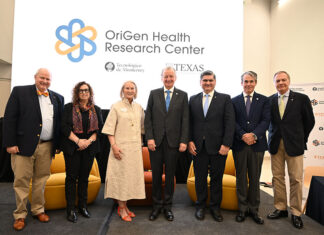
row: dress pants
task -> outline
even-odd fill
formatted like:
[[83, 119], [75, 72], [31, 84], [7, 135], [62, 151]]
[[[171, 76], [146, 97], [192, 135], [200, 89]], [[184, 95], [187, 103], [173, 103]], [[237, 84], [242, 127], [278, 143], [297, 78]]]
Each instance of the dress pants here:
[[95, 157], [90, 155], [87, 149], [82, 151], [77, 151], [72, 155], [64, 154], [66, 170], [65, 192], [67, 204], [67, 211], [69, 212], [75, 208], [76, 194], [76, 183], [78, 183], [78, 208], [87, 208], [87, 201], [88, 179], [92, 166]]
[[206, 207], [206, 203], [208, 196], [208, 188], [207, 181], [208, 171], [209, 169], [210, 181], [210, 205], [209, 203], [211, 209], [219, 209], [222, 199], [222, 182], [225, 166], [227, 155], [225, 156], [218, 154], [214, 155], [208, 154], [205, 147], [205, 143], [204, 142], [201, 151], [195, 156], [193, 156], [193, 160], [195, 176], [195, 186], [197, 198], [196, 205], [197, 210]]
[[15, 193], [16, 203], [17, 207], [13, 214], [15, 220], [22, 218], [26, 218], [27, 214], [27, 207], [26, 207], [29, 194], [29, 186], [31, 178], [32, 180], [32, 192], [31, 211], [33, 215], [37, 215], [44, 212], [44, 203], [45, 205], [44, 192], [46, 182], [50, 175], [51, 156], [52, 146], [53, 146], [51, 141], [39, 143], [36, 148], [34, 154], [30, 157], [23, 156], [18, 154], [11, 154], [11, 163], [12, 169], [14, 173], [14, 181], [13, 185]]
[[281, 210], [287, 210], [287, 200], [285, 180], [285, 161], [287, 164], [288, 172], [289, 176], [290, 188], [290, 209], [292, 214], [296, 216], [301, 216], [302, 212], [302, 198], [303, 176], [303, 155], [297, 156], [292, 157], [287, 154], [285, 150], [283, 140], [281, 139], [277, 153], [271, 156], [271, 166], [273, 177], [272, 181], [273, 185], [274, 195], [274, 205], [276, 209]]
[[[252, 213], [257, 213], [260, 203], [260, 187], [259, 183], [264, 155], [264, 152], [254, 152], [250, 145], [245, 145], [241, 151], [233, 151], [234, 158], [236, 171], [236, 183], [238, 202], [238, 206], [240, 211], [245, 212], [249, 210]], [[248, 176], [249, 181], [246, 180]]]
[[[152, 189], [153, 209], [159, 209], [163, 207], [165, 209], [171, 209], [174, 190], [174, 179], [176, 168], [177, 160], [179, 152], [178, 153], [178, 148], [173, 148], [169, 147], [166, 137], [164, 137], [161, 144], [157, 147], [155, 151], [150, 151], [150, 159], [152, 170], [152, 180], [153, 182]], [[162, 199], [162, 184], [163, 164], [165, 164], [165, 179], [164, 198], [164, 202]]]

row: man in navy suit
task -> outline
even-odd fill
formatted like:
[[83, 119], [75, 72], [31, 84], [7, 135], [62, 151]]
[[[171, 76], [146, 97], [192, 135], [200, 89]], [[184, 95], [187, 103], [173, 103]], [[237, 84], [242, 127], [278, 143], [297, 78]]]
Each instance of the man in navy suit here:
[[[146, 111], [144, 124], [145, 128], [145, 135], [150, 153], [150, 160], [152, 168], [152, 189], [153, 209], [149, 217], [151, 221], [155, 220], [160, 213], [163, 206], [165, 218], [169, 221], [173, 221], [174, 216], [171, 210], [174, 190], [174, 179], [178, 153], [186, 151], [187, 147], [189, 128], [189, 121], [188, 98], [187, 93], [174, 87], [176, 79], [176, 71], [171, 67], [166, 67], [162, 72], [161, 77], [164, 87], [156, 89], [151, 91], [148, 101]], [[164, 200], [162, 200], [162, 185], [163, 163], [165, 166], [165, 179]]]
[[40, 68], [35, 75], [35, 85], [19, 86], [13, 88], [6, 107], [3, 126], [3, 145], [11, 156], [11, 163], [14, 174], [14, 187], [17, 207], [13, 214], [15, 220], [13, 228], [17, 230], [22, 230], [25, 226], [25, 219], [27, 215], [27, 208], [26, 206], [29, 193], [29, 183], [32, 178], [32, 193], [31, 212], [41, 222], [48, 222], [50, 217], [44, 213], [44, 188], [47, 180], [50, 175], [50, 170], [51, 160], [55, 153], [59, 148], [60, 127], [61, 115], [63, 110], [64, 98], [60, 95], [47, 89], [51, 83], [51, 74], [46, 68]]
[[214, 219], [219, 222], [224, 221], [220, 211], [220, 206], [222, 199], [222, 181], [227, 155], [232, 144], [235, 128], [235, 116], [230, 96], [226, 94], [219, 93], [214, 90], [216, 83], [216, 76], [212, 71], [206, 70], [200, 76], [200, 82], [203, 92], [197, 94], [191, 97], [189, 102], [190, 130], [188, 149], [193, 156], [193, 160], [195, 176], [195, 187], [197, 196], [196, 207], [196, 211], [195, 215], [198, 220], [204, 220], [206, 203], [208, 194], [207, 180], [208, 172], [208, 166], [210, 166], [210, 211]]
[[[265, 150], [267, 150], [267, 145], [266, 132], [268, 128], [270, 120], [270, 108], [268, 98], [255, 92], [254, 90], [257, 83], [257, 74], [252, 71], [247, 71], [241, 75], [241, 84], [243, 87], [243, 93], [233, 98], [232, 100], [235, 112], [235, 118], [236, 122], [235, 129], [235, 134], [232, 148], [236, 171], [236, 182], [238, 201], [239, 212], [236, 218], [236, 222], [243, 222], [248, 214], [250, 214], [255, 222], [262, 225], [264, 221], [258, 214], [258, 210], [260, 203], [260, 193], [259, 182], [264, 154]], [[247, 183], [247, 174], [249, 180]]]
[[272, 181], [274, 193], [274, 204], [275, 210], [266, 217], [269, 219], [277, 219], [283, 217], [288, 217], [286, 188], [285, 183], [285, 163], [287, 164], [290, 186], [290, 207], [292, 223], [296, 228], [300, 229], [304, 226], [301, 218], [302, 212], [302, 198], [303, 176], [303, 159], [304, 150], [307, 150], [307, 143], [309, 135], [315, 124], [315, 120], [309, 96], [289, 90], [290, 81], [290, 77], [288, 73], [284, 71], [280, 71], [274, 74], [273, 81], [278, 92], [270, 97], [271, 118], [268, 137], [269, 151], [271, 155], [271, 165], [273, 177]]

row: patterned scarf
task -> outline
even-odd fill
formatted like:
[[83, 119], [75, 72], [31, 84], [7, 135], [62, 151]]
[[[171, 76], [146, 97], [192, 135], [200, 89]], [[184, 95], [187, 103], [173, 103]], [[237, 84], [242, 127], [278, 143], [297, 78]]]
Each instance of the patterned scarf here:
[[[83, 133], [82, 118], [81, 112], [80, 109], [80, 105], [74, 105], [73, 108], [72, 112], [73, 114], [73, 132], [78, 134]], [[87, 111], [89, 110], [89, 121], [90, 125], [88, 125], [88, 128], [87, 133], [90, 133], [94, 131], [99, 129], [98, 126], [98, 120], [94, 106], [95, 105], [87, 105], [86, 108], [81, 108], [82, 110]]]

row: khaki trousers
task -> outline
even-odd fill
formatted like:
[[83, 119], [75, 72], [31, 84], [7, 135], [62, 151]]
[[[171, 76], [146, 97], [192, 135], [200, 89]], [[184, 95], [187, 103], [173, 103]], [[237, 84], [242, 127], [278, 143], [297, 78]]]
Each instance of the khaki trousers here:
[[292, 157], [287, 154], [284, 147], [283, 140], [281, 139], [279, 147], [277, 154], [271, 155], [271, 166], [273, 177], [272, 181], [274, 193], [274, 205], [276, 209], [281, 210], [287, 210], [287, 200], [285, 180], [285, 161], [287, 164], [288, 172], [289, 176], [290, 188], [290, 209], [292, 214], [296, 216], [301, 216], [302, 212], [302, 195], [303, 173], [303, 155]]
[[34, 216], [40, 213], [44, 212], [44, 206], [45, 202], [44, 197], [44, 191], [46, 182], [50, 175], [51, 156], [52, 142], [49, 141], [38, 144], [34, 153], [31, 157], [28, 157], [17, 154], [11, 154], [11, 163], [12, 169], [14, 173], [14, 181], [13, 185], [15, 193], [17, 207], [13, 214], [14, 219], [25, 218], [27, 215], [27, 209], [26, 207], [29, 194], [29, 186], [31, 178], [32, 180], [32, 192], [31, 211]]

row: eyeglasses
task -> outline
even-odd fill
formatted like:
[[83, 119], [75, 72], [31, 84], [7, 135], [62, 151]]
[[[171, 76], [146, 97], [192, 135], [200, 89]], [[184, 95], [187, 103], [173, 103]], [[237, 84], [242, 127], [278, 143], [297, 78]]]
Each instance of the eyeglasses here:
[[89, 89], [80, 89], [79, 91], [80, 95], [82, 93], [89, 93]]

